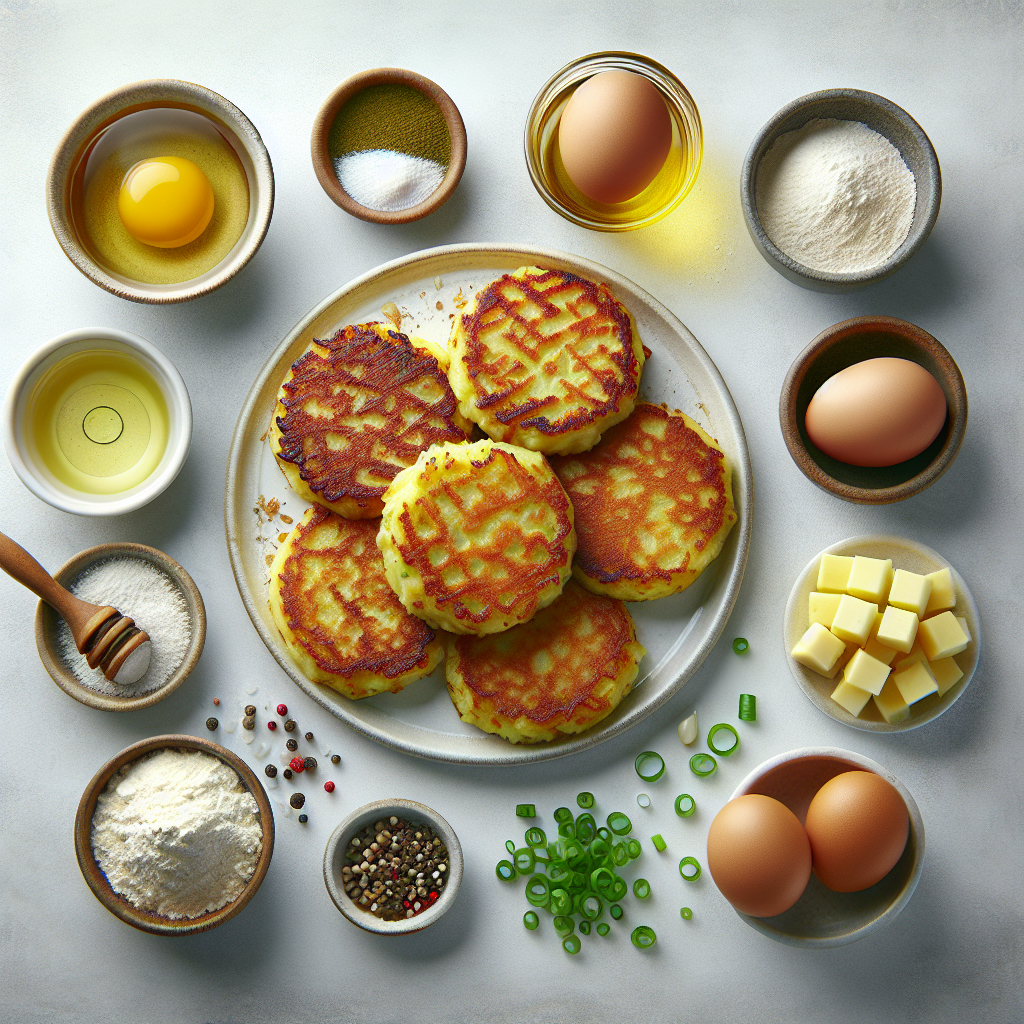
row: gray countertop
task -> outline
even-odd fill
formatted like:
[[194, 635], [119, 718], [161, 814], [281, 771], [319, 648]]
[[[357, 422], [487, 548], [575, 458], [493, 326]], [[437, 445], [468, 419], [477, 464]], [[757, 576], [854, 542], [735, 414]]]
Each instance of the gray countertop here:
[[[1, 526], [52, 569], [85, 547], [118, 539], [152, 544], [184, 564], [205, 598], [210, 630], [199, 668], [166, 702], [132, 714], [107, 714], [79, 705], [54, 686], [39, 662], [32, 632], [35, 598], [4, 576], [0, 581], [8, 628], [0, 679], [7, 744], [0, 837], [0, 1018], [4, 1021], [489, 1021], [1018, 1021], [1024, 1011], [1021, 681], [1022, 587], [1021, 386], [1024, 10], [1019, 3], [667, 3], [534, 7], [467, 3], [175, 3], [4, 1], [0, 6], [0, 174], [5, 200], [0, 226], [0, 388], [46, 340], [81, 326], [117, 326], [154, 342], [179, 367], [191, 394], [196, 424], [190, 457], [176, 483], [146, 508], [116, 519], [77, 518], [38, 501], [0, 458]], [[571, 757], [517, 768], [454, 766], [400, 755], [355, 733], [302, 694], [269, 655], [247, 617], [230, 570], [223, 526], [224, 471], [235, 418], [258, 370], [297, 319], [350, 278], [414, 250], [457, 242], [517, 243], [568, 251], [609, 266], [656, 296], [688, 326], [722, 371], [745, 425], [755, 480], [754, 534], [741, 595], [723, 639], [694, 678], [664, 707], [623, 736]], [[254, 703], [287, 701], [295, 718], [343, 754], [334, 795], [308, 790], [309, 825], [281, 816], [272, 868], [250, 906], [220, 929], [183, 940], [149, 936], [121, 924], [94, 899], [76, 868], [71, 829], [81, 791], [101, 764], [131, 742], [164, 732], [202, 733], [213, 702], [244, 703], [255, 686]], [[75, 270], [51, 235], [43, 195], [48, 160], [68, 124], [100, 95], [126, 82], [159, 76], [202, 82], [237, 104], [259, 129], [273, 159], [278, 197], [268, 237], [249, 267], [219, 292], [165, 309], [130, 303], [103, 292]], [[826, 744], [858, 751], [892, 770], [918, 801], [928, 837], [923, 878], [905, 910], [883, 930], [846, 947], [813, 952], [779, 945], [746, 926], [705, 877], [684, 892], [674, 862], [686, 852], [703, 860], [707, 824], [741, 778], [764, 759], [791, 748]], [[787, 101], [837, 85], [876, 91], [908, 110], [931, 137], [943, 170], [943, 203], [934, 231], [918, 256], [888, 281], [842, 296], [818, 294], [788, 283], [761, 259], [745, 231], [739, 205], [739, 168], [754, 133]], [[891, 736], [853, 731], [819, 713], [788, 671], [781, 635], [784, 604], [797, 573], [824, 546], [860, 533], [898, 533], [937, 549], [963, 574], [980, 608], [985, 640], [979, 673], [955, 708], [922, 729]], [[813, 487], [790, 460], [778, 426], [778, 393], [791, 360], [827, 325], [870, 312], [909, 319], [937, 337], [959, 362], [970, 398], [970, 421], [959, 459], [932, 488], [905, 503], [877, 508], [846, 504]], [[534, 94], [559, 67], [580, 54], [611, 48], [645, 53], [671, 68], [696, 98], [707, 146], [696, 188], [672, 216], [641, 232], [599, 235], [562, 221], [533, 191], [523, 157], [523, 124]], [[323, 194], [310, 166], [309, 133], [320, 102], [346, 76], [374, 66], [405, 66], [439, 82], [462, 110], [470, 145], [465, 175], [454, 197], [436, 214], [408, 226], [380, 227], [349, 218]], [[643, 855], [655, 896], [630, 918], [654, 925], [660, 940], [648, 953], [632, 949], [624, 929], [568, 958], [549, 928], [524, 931], [522, 891], [499, 884], [492, 869], [517, 827], [513, 805], [530, 800], [548, 813], [584, 788], [634, 817], [641, 838], [664, 831], [670, 851]], [[331, 828], [358, 804], [388, 795], [417, 798], [444, 814], [463, 841], [467, 871], [456, 907], [430, 931], [390, 941], [354, 929], [329, 901], [320, 868]], [[689, 775], [675, 725], [695, 708], [704, 724], [733, 719], [739, 691], [757, 693], [759, 716], [736, 758], [706, 782]], [[635, 754], [653, 747], [670, 761], [650, 812], [636, 808]], [[683, 788], [698, 796], [699, 815], [679, 824], [670, 801]], [[219, 739], [260, 767], [238, 732]], [[751, 641], [743, 660], [727, 644], [739, 634]]]

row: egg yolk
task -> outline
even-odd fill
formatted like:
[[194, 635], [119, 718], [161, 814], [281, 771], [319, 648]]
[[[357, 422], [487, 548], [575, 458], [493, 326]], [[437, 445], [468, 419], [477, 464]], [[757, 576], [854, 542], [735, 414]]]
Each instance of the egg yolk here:
[[206, 229], [212, 217], [214, 208], [214, 194], [208, 179], [198, 165], [185, 158], [168, 156], [141, 160], [127, 172], [118, 196], [118, 214], [127, 231], [140, 242], [160, 248], [175, 248], [193, 241]]

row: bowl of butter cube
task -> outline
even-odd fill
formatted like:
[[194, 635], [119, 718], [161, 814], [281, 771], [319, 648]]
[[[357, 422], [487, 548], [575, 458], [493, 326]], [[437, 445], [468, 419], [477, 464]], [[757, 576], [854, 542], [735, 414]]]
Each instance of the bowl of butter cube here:
[[795, 679], [812, 703], [834, 720], [865, 732], [899, 732], [919, 727], [943, 714], [963, 693], [978, 668], [981, 634], [978, 609], [962, 577], [940, 554], [910, 539], [884, 535], [852, 537], [831, 546], [813, 558], [796, 580], [786, 608], [784, 634], [787, 656]]

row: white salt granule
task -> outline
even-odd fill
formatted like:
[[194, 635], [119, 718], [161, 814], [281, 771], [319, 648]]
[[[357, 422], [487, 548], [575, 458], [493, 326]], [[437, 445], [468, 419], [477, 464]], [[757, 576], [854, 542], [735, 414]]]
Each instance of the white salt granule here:
[[385, 212], [395, 212], [415, 206], [429, 198], [442, 182], [447, 169], [433, 160], [388, 150], [368, 150], [348, 153], [333, 159], [336, 174], [343, 188], [353, 200], [365, 207]]
[[262, 849], [263, 832], [255, 799], [242, 785], [236, 772], [216, 757], [197, 751], [165, 749], [127, 765], [114, 775], [99, 796], [92, 820], [91, 844], [94, 857], [113, 889], [139, 909], [174, 919], [193, 918], [222, 907], [237, 897], [253, 874]]
[[836, 273], [864, 271], [880, 265], [899, 248], [909, 234], [916, 206], [916, 182], [897, 149], [886, 138], [859, 122], [816, 118], [798, 130], [783, 134], [766, 153], [757, 171], [756, 206], [765, 233], [780, 250], [812, 270]]
[[153, 563], [141, 558], [119, 556], [96, 563], [79, 576], [68, 589], [77, 597], [93, 604], [114, 606], [150, 635], [152, 654], [149, 669], [135, 684], [119, 685], [107, 680], [100, 669], [90, 669], [84, 655], [79, 654], [69, 626], [60, 618], [57, 629], [58, 649], [79, 682], [105, 695], [139, 696], [161, 687], [180, 666], [191, 643], [192, 635], [191, 620], [185, 598], [175, 583]]

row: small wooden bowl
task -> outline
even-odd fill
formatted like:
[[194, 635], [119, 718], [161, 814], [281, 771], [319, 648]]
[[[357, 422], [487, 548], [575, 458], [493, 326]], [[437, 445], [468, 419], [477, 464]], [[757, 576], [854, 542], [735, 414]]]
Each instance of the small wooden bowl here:
[[181, 565], [159, 550], [145, 545], [130, 543], [106, 543], [83, 551], [64, 564], [52, 577], [66, 589], [87, 569], [99, 562], [119, 556], [130, 556], [151, 562], [176, 584], [185, 600], [191, 622], [192, 640], [181, 663], [162, 686], [138, 696], [119, 696], [103, 694], [80, 682], [63, 657], [58, 641], [59, 613], [41, 600], [36, 611], [35, 628], [37, 648], [43, 664], [56, 684], [69, 695], [80, 702], [94, 708], [107, 711], [132, 711], [148, 707], [162, 700], [180, 686], [196, 665], [203, 650], [206, 632], [206, 616], [204, 602], [194, 582]]
[[[111, 913], [135, 928], [158, 935], [187, 935], [209, 930], [232, 918], [240, 912], [259, 888], [266, 874], [273, 852], [275, 836], [274, 819], [267, 796], [257, 776], [237, 755], [211, 741], [186, 735], [163, 735], [132, 744], [105, 764], [88, 784], [79, 803], [74, 830], [76, 856], [84, 878], [96, 897]], [[194, 918], [173, 919], [141, 910], [113, 890], [93, 856], [91, 842], [92, 820], [98, 798], [114, 773], [124, 766], [151, 752], [167, 748], [174, 748], [199, 751], [216, 757], [236, 771], [242, 784], [255, 798], [263, 831], [263, 846], [253, 874], [237, 898], [220, 909]]]
[[[820, 333], [790, 366], [780, 397], [780, 426], [790, 454], [800, 469], [814, 484], [845, 500], [865, 504], [889, 504], [912, 497], [933, 484], [952, 464], [961, 446], [967, 425], [968, 403], [964, 380], [952, 356], [933, 336], [909, 322], [886, 316], [865, 316], [840, 322]], [[940, 384], [947, 401], [947, 420], [935, 441], [921, 455], [890, 467], [859, 467], [842, 463], [821, 452], [807, 437], [804, 419], [810, 400], [825, 381], [850, 365], [875, 357], [895, 357], [914, 361], [928, 370]]]
[[[448, 200], [459, 183], [465, 167], [467, 147], [465, 126], [458, 109], [447, 93], [432, 81], [416, 73], [396, 68], [380, 68], [360, 73], [348, 79], [332, 92], [320, 109], [314, 122], [311, 139], [312, 163], [319, 182], [331, 200], [348, 213], [362, 220], [380, 224], [402, 224], [420, 219], [434, 212]], [[445, 118], [451, 140], [451, 154], [447, 172], [435, 192], [420, 204], [399, 211], [383, 211], [365, 207], [351, 198], [338, 180], [328, 148], [331, 127], [341, 107], [356, 94], [369, 87], [384, 84], [399, 84], [417, 89], [437, 105]]]

